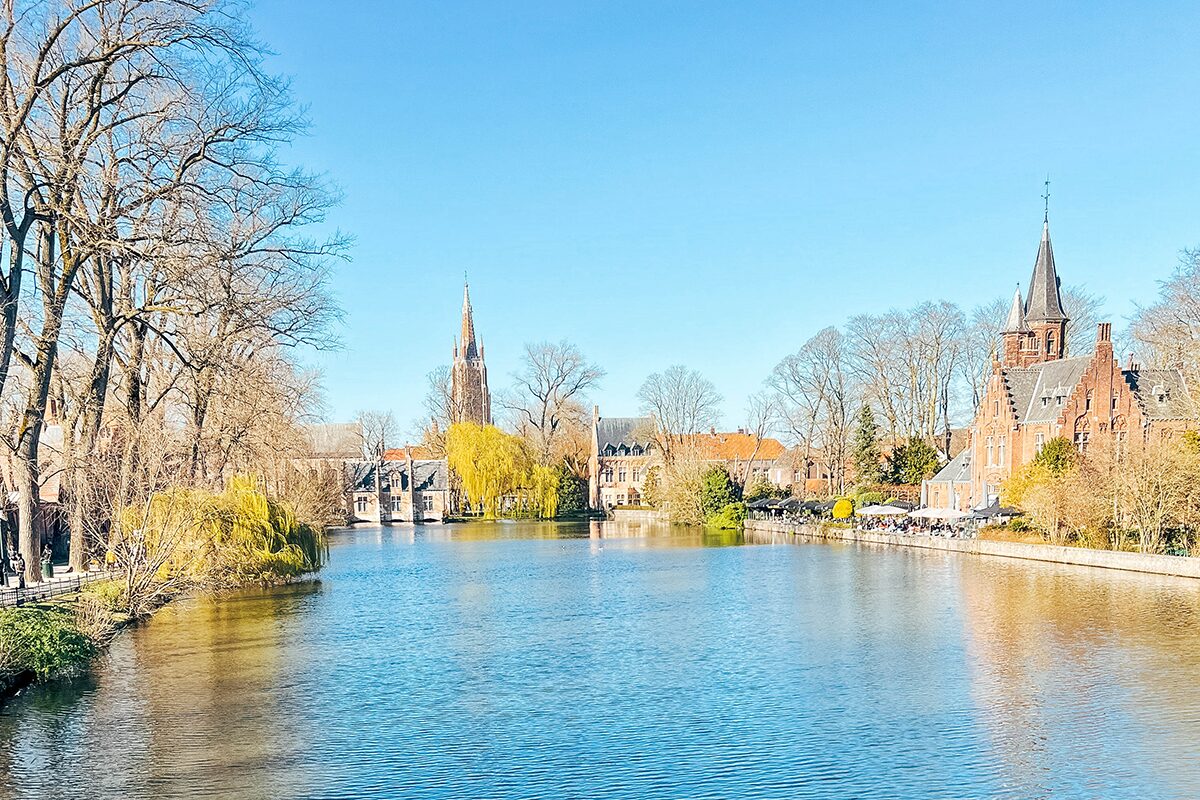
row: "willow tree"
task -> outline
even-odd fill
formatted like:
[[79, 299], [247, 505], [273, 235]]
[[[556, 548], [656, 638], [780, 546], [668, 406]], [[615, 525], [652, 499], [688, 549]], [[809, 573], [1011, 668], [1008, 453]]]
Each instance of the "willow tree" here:
[[530, 459], [523, 441], [518, 437], [504, 432], [495, 426], [461, 422], [451, 426], [447, 433], [447, 458], [449, 467], [455, 472], [470, 503], [481, 508], [485, 518], [492, 519], [498, 517], [503, 498], [520, 490], [529, 472]]

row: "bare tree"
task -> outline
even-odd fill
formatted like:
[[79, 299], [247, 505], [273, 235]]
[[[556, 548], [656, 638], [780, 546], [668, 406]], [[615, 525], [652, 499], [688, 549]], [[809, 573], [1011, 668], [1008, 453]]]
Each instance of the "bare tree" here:
[[587, 361], [576, 346], [564, 340], [557, 343], [543, 342], [526, 344], [521, 368], [514, 376], [514, 390], [511, 396], [502, 400], [502, 405], [512, 413], [518, 428], [526, 438], [541, 464], [548, 465], [562, 461], [561, 442], [568, 439], [568, 428], [577, 428], [590, 421], [581, 401], [590, 389], [594, 389], [605, 373], [600, 367]]
[[382, 458], [382, 454], [393, 444], [398, 433], [398, 427], [392, 411], [374, 411], [364, 410], [357, 413], [356, 418], [361, 430], [363, 450], [370, 458]]
[[829, 468], [829, 491], [841, 491], [845, 484], [845, 469], [853, 410], [860, 404], [856, 381], [851, 371], [845, 339], [836, 328], [828, 327], [809, 339], [796, 353], [786, 357], [776, 367], [767, 383], [774, 390], [775, 402], [784, 423], [799, 442], [802, 449], [804, 471], [818, 453]]
[[669, 464], [680, 452], [695, 442], [695, 435], [715, 425], [719, 416], [719, 408], [722, 398], [712, 383], [698, 372], [681, 365], [674, 365], [662, 372], [651, 374], [636, 393], [643, 412], [655, 419], [655, 437], [665, 462]]

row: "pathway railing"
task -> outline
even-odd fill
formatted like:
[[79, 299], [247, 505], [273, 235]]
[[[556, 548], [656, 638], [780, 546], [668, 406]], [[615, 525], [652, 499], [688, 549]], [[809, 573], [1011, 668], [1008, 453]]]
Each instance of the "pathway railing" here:
[[0, 587], [0, 607], [22, 606], [26, 603], [43, 600], [79, 591], [84, 585], [113, 578], [114, 572], [91, 572], [78, 575], [52, 579], [41, 583], [29, 585], [24, 588], [8, 587]]

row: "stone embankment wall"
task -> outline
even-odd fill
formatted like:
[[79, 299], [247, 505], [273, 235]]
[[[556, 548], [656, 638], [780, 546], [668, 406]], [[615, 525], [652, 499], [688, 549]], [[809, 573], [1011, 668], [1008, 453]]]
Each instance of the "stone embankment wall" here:
[[929, 536], [903, 535], [863, 531], [840, 527], [766, 520], [751, 520], [745, 522], [745, 535], [752, 541], [780, 541], [800, 538], [882, 544], [985, 555], [1194, 578], [1200, 578], [1200, 558], [1144, 554], [1047, 545], [973, 539], [951, 539]]
[[613, 509], [611, 513], [611, 520], [619, 522], [654, 523], [665, 523], [669, 522], [669, 518], [665, 512], [655, 510], [637, 509]]

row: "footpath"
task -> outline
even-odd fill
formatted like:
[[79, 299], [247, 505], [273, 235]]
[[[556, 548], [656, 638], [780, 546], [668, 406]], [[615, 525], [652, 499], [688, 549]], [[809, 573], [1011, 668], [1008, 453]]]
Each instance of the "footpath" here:
[[796, 537], [909, 547], [1003, 557], [1200, 579], [1200, 558], [1151, 554], [979, 539], [954, 539], [936, 536], [901, 534], [857, 530], [852, 528], [785, 521], [748, 519], [745, 523], [746, 537], [764, 541]]

